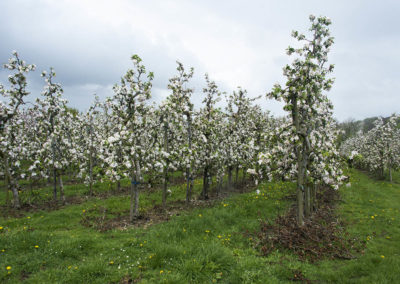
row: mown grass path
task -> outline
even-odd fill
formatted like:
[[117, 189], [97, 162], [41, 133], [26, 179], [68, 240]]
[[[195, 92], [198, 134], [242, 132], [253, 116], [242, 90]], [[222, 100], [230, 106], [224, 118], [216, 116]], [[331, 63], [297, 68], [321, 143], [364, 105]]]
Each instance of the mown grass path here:
[[[0, 218], [0, 282], [17, 283], [24, 281], [28, 283], [115, 283], [133, 281], [148, 283], [272, 283], [290, 282], [299, 273], [306, 279], [322, 282], [353, 283], [395, 283], [399, 281], [400, 267], [400, 215], [400, 181], [398, 177], [393, 184], [373, 180], [361, 172], [351, 171], [351, 188], [343, 187], [341, 191], [343, 200], [339, 206], [340, 217], [347, 223], [350, 235], [366, 242], [365, 252], [352, 260], [325, 260], [315, 264], [300, 261], [288, 251], [275, 251], [267, 257], [262, 257], [254, 247], [254, 239], [246, 233], [258, 230], [261, 219], [273, 220], [278, 214], [282, 214], [291, 203], [284, 197], [293, 192], [293, 185], [288, 183], [266, 183], [259, 186], [260, 194], [253, 192], [233, 196], [217, 202], [214, 207], [185, 210], [170, 220], [144, 228], [130, 227], [124, 230], [117, 229], [101, 232], [81, 225], [82, 218], [95, 207], [103, 207], [113, 214], [127, 211], [129, 200], [124, 196], [111, 197], [107, 199], [92, 199], [80, 204], [67, 206], [56, 211], [31, 213], [21, 218]], [[159, 202], [158, 192], [142, 196], [143, 205]], [[173, 191], [172, 199], [181, 199], [185, 192], [178, 185]]]

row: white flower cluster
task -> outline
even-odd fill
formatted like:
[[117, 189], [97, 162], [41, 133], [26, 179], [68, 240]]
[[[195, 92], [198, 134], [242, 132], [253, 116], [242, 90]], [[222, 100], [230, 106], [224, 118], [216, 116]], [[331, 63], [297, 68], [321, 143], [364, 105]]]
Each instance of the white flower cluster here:
[[398, 126], [400, 121], [400, 116], [395, 114], [394, 114], [385, 120], [380, 117], [374, 122], [374, 127], [366, 133], [359, 132], [356, 136], [348, 138], [347, 140], [342, 143], [340, 151], [342, 156], [349, 160], [351, 164], [377, 173], [383, 177], [385, 170], [388, 170], [391, 178], [391, 171], [400, 168], [400, 130]]
[[194, 70], [185, 71], [183, 64], [177, 61], [177, 75], [169, 79], [170, 95], [158, 106], [150, 104], [153, 74], [147, 71], [138, 55], [131, 56], [133, 65], [113, 88], [115, 94], [101, 103], [97, 97], [89, 111], [81, 113], [67, 107], [67, 101], [61, 97], [63, 92], [60, 84], [54, 82], [55, 74], [54, 69], [41, 73], [46, 83], [41, 98], [31, 107], [21, 110], [20, 106], [27, 94], [25, 73], [35, 69], [34, 65], [28, 65], [15, 54], [4, 67], [16, 73], [9, 76], [10, 90], [0, 87], [0, 92], [7, 102], [0, 102], [0, 150], [5, 160], [0, 171], [6, 176], [10, 184], [16, 184], [20, 178], [36, 180], [52, 177], [61, 181], [61, 176], [66, 173], [81, 178], [91, 189], [94, 183], [107, 180], [119, 183], [124, 178], [130, 178], [133, 189], [138, 190], [138, 184], [143, 183], [145, 175], [149, 182], [162, 179], [166, 197], [170, 171], [181, 170], [187, 179], [187, 200], [189, 200], [194, 177], [202, 175], [204, 183], [203, 195], [206, 199], [212, 178], [216, 176], [218, 185], [222, 185], [224, 176], [228, 174], [228, 185], [233, 186], [232, 176], [236, 172], [236, 183], [239, 170], [251, 176], [256, 184], [262, 178], [294, 179], [298, 174], [299, 156], [306, 165], [302, 170], [309, 181], [337, 186], [341, 176], [335, 145], [336, 131], [332, 116], [332, 105], [322, 92], [328, 90], [334, 81], [326, 76], [332, 71], [333, 66], [325, 67], [328, 51], [333, 41], [328, 32], [329, 19], [310, 17], [313, 22], [314, 38], [308, 42], [303, 35], [295, 31], [292, 35], [301, 41], [307, 41], [303, 48], [298, 49], [288, 48], [288, 54], [296, 53], [300, 56], [283, 70], [288, 79], [286, 88], [276, 85], [269, 96], [285, 102], [285, 109], [290, 113], [286, 118], [276, 119], [262, 109], [248, 96], [247, 91], [241, 88], [226, 96], [226, 109], [217, 106], [222, 94], [215, 83], [206, 74], [205, 81], [203, 106], [196, 111], [191, 100], [193, 89], [188, 87]]

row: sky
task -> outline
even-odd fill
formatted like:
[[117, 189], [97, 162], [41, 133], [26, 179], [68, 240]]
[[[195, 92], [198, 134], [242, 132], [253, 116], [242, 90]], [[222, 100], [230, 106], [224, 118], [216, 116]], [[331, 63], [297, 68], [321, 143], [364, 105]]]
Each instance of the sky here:
[[[385, 116], [400, 112], [400, 58], [399, 54], [400, 42], [400, 1], [381, 0], [323, 1], [318, 0], [288, 1], [249, 0], [245, 1], [225, 0], [157, 0], [138, 1], [118, 0], [109, 1], [95, 0], [31, 0], [0, 0], [0, 37], [0, 63], [6, 63], [14, 50], [28, 63], [37, 64], [37, 70], [28, 76], [28, 81], [31, 101], [40, 96], [44, 83], [39, 73], [53, 67], [57, 74], [56, 81], [62, 85], [65, 97], [71, 106], [83, 111], [88, 110], [96, 93], [101, 99], [114, 95], [112, 88], [132, 65], [130, 55], [137, 54], [142, 58], [147, 70], [154, 72], [153, 91], [153, 100], [160, 102], [170, 93], [167, 88], [168, 80], [176, 74], [176, 60], [182, 62], [187, 69], [193, 66], [195, 75], [190, 84], [194, 88], [193, 101], [199, 107], [203, 98], [202, 89], [205, 85], [204, 74], [208, 73], [211, 79], [217, 83], [221, 91], [230, 93], [240, 86], [246, 89], [251, 98], [269, 93], [275, 83], [286, 83], [281, 69], [292, 60], [284, 51], [289, 46], [300, 46], [290, 37], [293, 29], [307, 34], [310, 14], [327, 16], [332, 20], [331, 35], [336, 38], [329, 57], [329, 63], [335, 64], [333, 88], [327, 94], [334, 106], [334, 117], [341, 121], [377, 116]], [[269, 100], [264, 97], [256, 102], [277, 117], [285, 114], [280, 103]], [[0, 83], [7, 85], [8, 70], [0, 70]]]

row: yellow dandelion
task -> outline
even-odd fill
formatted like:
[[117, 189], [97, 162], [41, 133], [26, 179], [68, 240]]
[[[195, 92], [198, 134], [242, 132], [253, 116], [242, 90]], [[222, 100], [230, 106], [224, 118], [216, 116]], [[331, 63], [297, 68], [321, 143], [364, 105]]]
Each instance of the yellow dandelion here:
[[376, 216], [371, 216], [371, 219], [374, 219], [375, 217]]
[[7, 266], [6, 269], [7, 271], [11, 270], [12, 267], [11, 266]]
[[81, 211], [84, 213], [87, 211], [84, 209]]
[[72, 266], [68, 266], [68, 269], [71, 269]]
[[4, 229], [2, 228], [4, 227], [0, 226], [0, 230]]
[[32, 217], [28, 216], [27, 219], [30, 219]]
[[160, 274], [163, 274], [165, 272], [162, 270], [160, 270]]
[[197, 215], [200, 217], [202, 217], [202, 214]]
[[227, 204], [223, 204], [224, 207], [227, 207], [229, 205]]
[[205, 233], [210, 233], [210, 230], [205, 230]]
[[383, 255], [380, 256], [382, 259], [386, 257]]
[[183, 228], [183, 232], [186, 232], [186, 230], [187, 229]]
[[109, 263], [110, 265], [114, 264], [114, 261], [110, 261]]
[[220, 235], [216, 236], [220, 239], [223, 237]]
[[141, 242], [140, 247], [143, 247], [143, 244]]
[[39, 248], [39, 246], [37, 245], [33, 246], [36, 248]]

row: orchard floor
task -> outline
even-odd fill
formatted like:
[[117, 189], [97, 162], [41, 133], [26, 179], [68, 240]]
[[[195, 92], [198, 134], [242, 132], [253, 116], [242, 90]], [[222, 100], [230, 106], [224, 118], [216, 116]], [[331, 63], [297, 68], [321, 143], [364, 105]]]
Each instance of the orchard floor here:
[[[172, 187], [171, 203], [179, 206], [170, 205], [165, 219], [143, 225], [130, 226], [122, 222], [120, 226], [103, 227], [108, 222], [126, 216], [129, 205], [128, 195], [102, 196], [83, 199], [76, 203], [47, 210], [22, 211], [17, 217], [0, 217], [0, 283], [7, 283], [165, 283], [288, 283], [297, 280], [313, 283], [400, 283], [400, 175], [395, 175], [393, 183], [376, 180], [361, 172], [352, 169], [350, 173], [351, 187], [342, 187], [340, 191], [342, 199], [338, 205], [338, 213], [351, 237], [365, 243], [364, 252], [354, 254], [355, 258], [350, 260], [324, 260], [314, 263], [300, 260], [288, 251], [276, 250], [264, 258], [256, 248], [252, 233], [259, 231], [261, 220], [273, 221], [277, 215], [284, 213], [293, 201], [286, 197], [295, 191], [292, 183], [264, 183], [258, 187], [260, 194], [256, 194], [255, 189], [243, 194], [234, 194], [228, 197], [189, 208], [179, 205], [184, 196], [185, 185], [176, 185]], [[146, 217], [146, 212], [160, 202], [161, 192], [150, 192], [141, 194], [142, 215]], [[196, 181], [195, 192], [199, 192], [201, 185], [200, 181]], [[75, 191], [85, 190], [76, 185]], [[66, 187], [67, 195], [71, 189]]]

